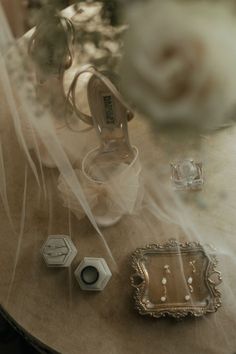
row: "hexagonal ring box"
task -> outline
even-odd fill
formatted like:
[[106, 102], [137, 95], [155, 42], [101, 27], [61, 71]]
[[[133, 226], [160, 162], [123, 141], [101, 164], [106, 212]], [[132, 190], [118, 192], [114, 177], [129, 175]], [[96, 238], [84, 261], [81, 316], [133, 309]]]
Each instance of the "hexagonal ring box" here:
[[112, 275], [112, 274], [106, 262], [103, 258], [99, 258], [85, 257], [79, 265], [75, 271], [75, 276], [78, 282], [81, 289], [91, 291], [102, 291], [106, 286]]
[[47, 266], [50, 267], [69, 267], [71, 264], [77, 253], [77, 250], [69, 236], [63, 235], [52, 235], [48, 237], [41, 250], [41, 253]]

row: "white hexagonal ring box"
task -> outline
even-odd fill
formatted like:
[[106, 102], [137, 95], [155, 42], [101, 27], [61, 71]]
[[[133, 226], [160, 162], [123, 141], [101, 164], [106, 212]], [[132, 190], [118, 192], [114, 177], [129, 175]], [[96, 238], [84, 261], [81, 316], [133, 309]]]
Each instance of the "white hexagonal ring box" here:
[[81, 262], [77, 268], [74, 273], [79, 285], [82, 290], [95, 291], [102, 291], [106, 286], [112, 275], [112, 274], [105, 260], [102, 258], [85, 257]]
[[71, 264], [77, 253], [77, 250], [70, 237], [65, 235], [50, 235], [47, 239], [43, 246], [42, 245], [41, 253], [45, 262], [48, 267], [69, 267]]

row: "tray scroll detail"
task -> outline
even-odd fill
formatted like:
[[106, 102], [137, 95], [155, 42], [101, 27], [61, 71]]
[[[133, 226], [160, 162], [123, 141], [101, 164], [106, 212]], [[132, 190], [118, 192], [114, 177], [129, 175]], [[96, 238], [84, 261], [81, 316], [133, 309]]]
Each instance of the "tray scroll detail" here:
[[[216, 312], [222, 303], [221, 298], [221, 294], [217, 287], [222, 281], [221, 274], [216, 268], [218, 263], [216, 256], [207, 254], [203, 246], [197, 242], [189, 242], [181, 243], [176, 240], [170, 240], [163, 244], [150, 244], [142, 248], [138, 248], [132, 255], [132, 267], [135, 271], [131, 278], [131, 285], [135, 288], [134, 292], [135, 306], [141, 315], [147, 315], [158, 318], [168, 316], [176, 318], [182, 318], [188, 316], [200, 317], [209, 313]], [[168, 300], [164, 303], [160, 302], [161, 283], [163, 268], [165, 263], [170, 263], [172, 270], [168, 284]], [[191, 301], [186, 301], [183, 295], [187, 288], [186, 278], [190, 273], [189, 265], [193, 259], [196, 266], [196, 273], [194, 273], [194, 291], [191, 295]]]

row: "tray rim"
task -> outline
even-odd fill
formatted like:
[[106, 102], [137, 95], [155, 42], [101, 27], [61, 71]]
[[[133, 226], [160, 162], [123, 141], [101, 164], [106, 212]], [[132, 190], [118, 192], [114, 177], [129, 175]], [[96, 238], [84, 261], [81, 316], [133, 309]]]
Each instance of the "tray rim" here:
[[[211, 254], [207, 254], [201, 243], [195, 241], [191, 242], [180, 242], [174, 239], [171, 239], [164, 243], [153, 243], [141, 248], [137, 248], [132, 255], [132, 268], [136, 271], [131, 276], [131, 286], [135, 288], [134, 295], [135, 307], [141, 315], [146, 315], [157, 318], [166, 317], [172, 317], [178, 319], [183, 318], [187, 316], [200, 317], [207, 314], [216, 312], [222, 305], [221, 292], [216, 288], [222, 281], [221, 272], [217, 270], [218, 261], [215, 255]], [[176, 304], [171, 306], [166, 306], [160, 305], [158, 309], [149, 309], [142, 300], [145, 292], [148, 288], [148, 275], [145, 267], [142, 262], [144, 258], [149, 254], [155, 253], [156, 254], [175, 254], [179, 255], [183, 253], [189, 253], [200, 252], [207, 258], [208, 262], [206, 267], [206, 271], [204, 276], [205, 284], [209, 291], [211, 299], [206, 306], [193, 305], [189, 306], [185, 306]], [[139, 277], [142, 281], [139, 285], [135, 283], [135, 277]], [[211, 278], [216, 273], [218, 280], [216, 284]]]

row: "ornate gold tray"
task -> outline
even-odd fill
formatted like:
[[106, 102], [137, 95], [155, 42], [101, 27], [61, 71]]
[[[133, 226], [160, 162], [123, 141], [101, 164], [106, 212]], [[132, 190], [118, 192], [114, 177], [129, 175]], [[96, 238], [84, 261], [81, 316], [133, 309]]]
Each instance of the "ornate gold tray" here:
[[207, 254], [203, 247], [200, 243], [194, 242], [180, 243], [175, 240], [171, 240], [164, 244], [151, 244], [143, 248], [139, 248], [132, 254], [132, 266], [136, 271], [131, 277], [131, 284], [135, 289], [134, 297], [135, 299], [135, 306], [141, 315], [149, 315], [157, 318], [169, 316], [176, 318], [181, 318], [189, 315], [197, 317], [202, 316], [208, 313], [216, 312], [221, 305], [221, 293], [215, 288], [220, 284], [222, 280], [220, 271], [216, 271], [217, 261], [216, 256]]

